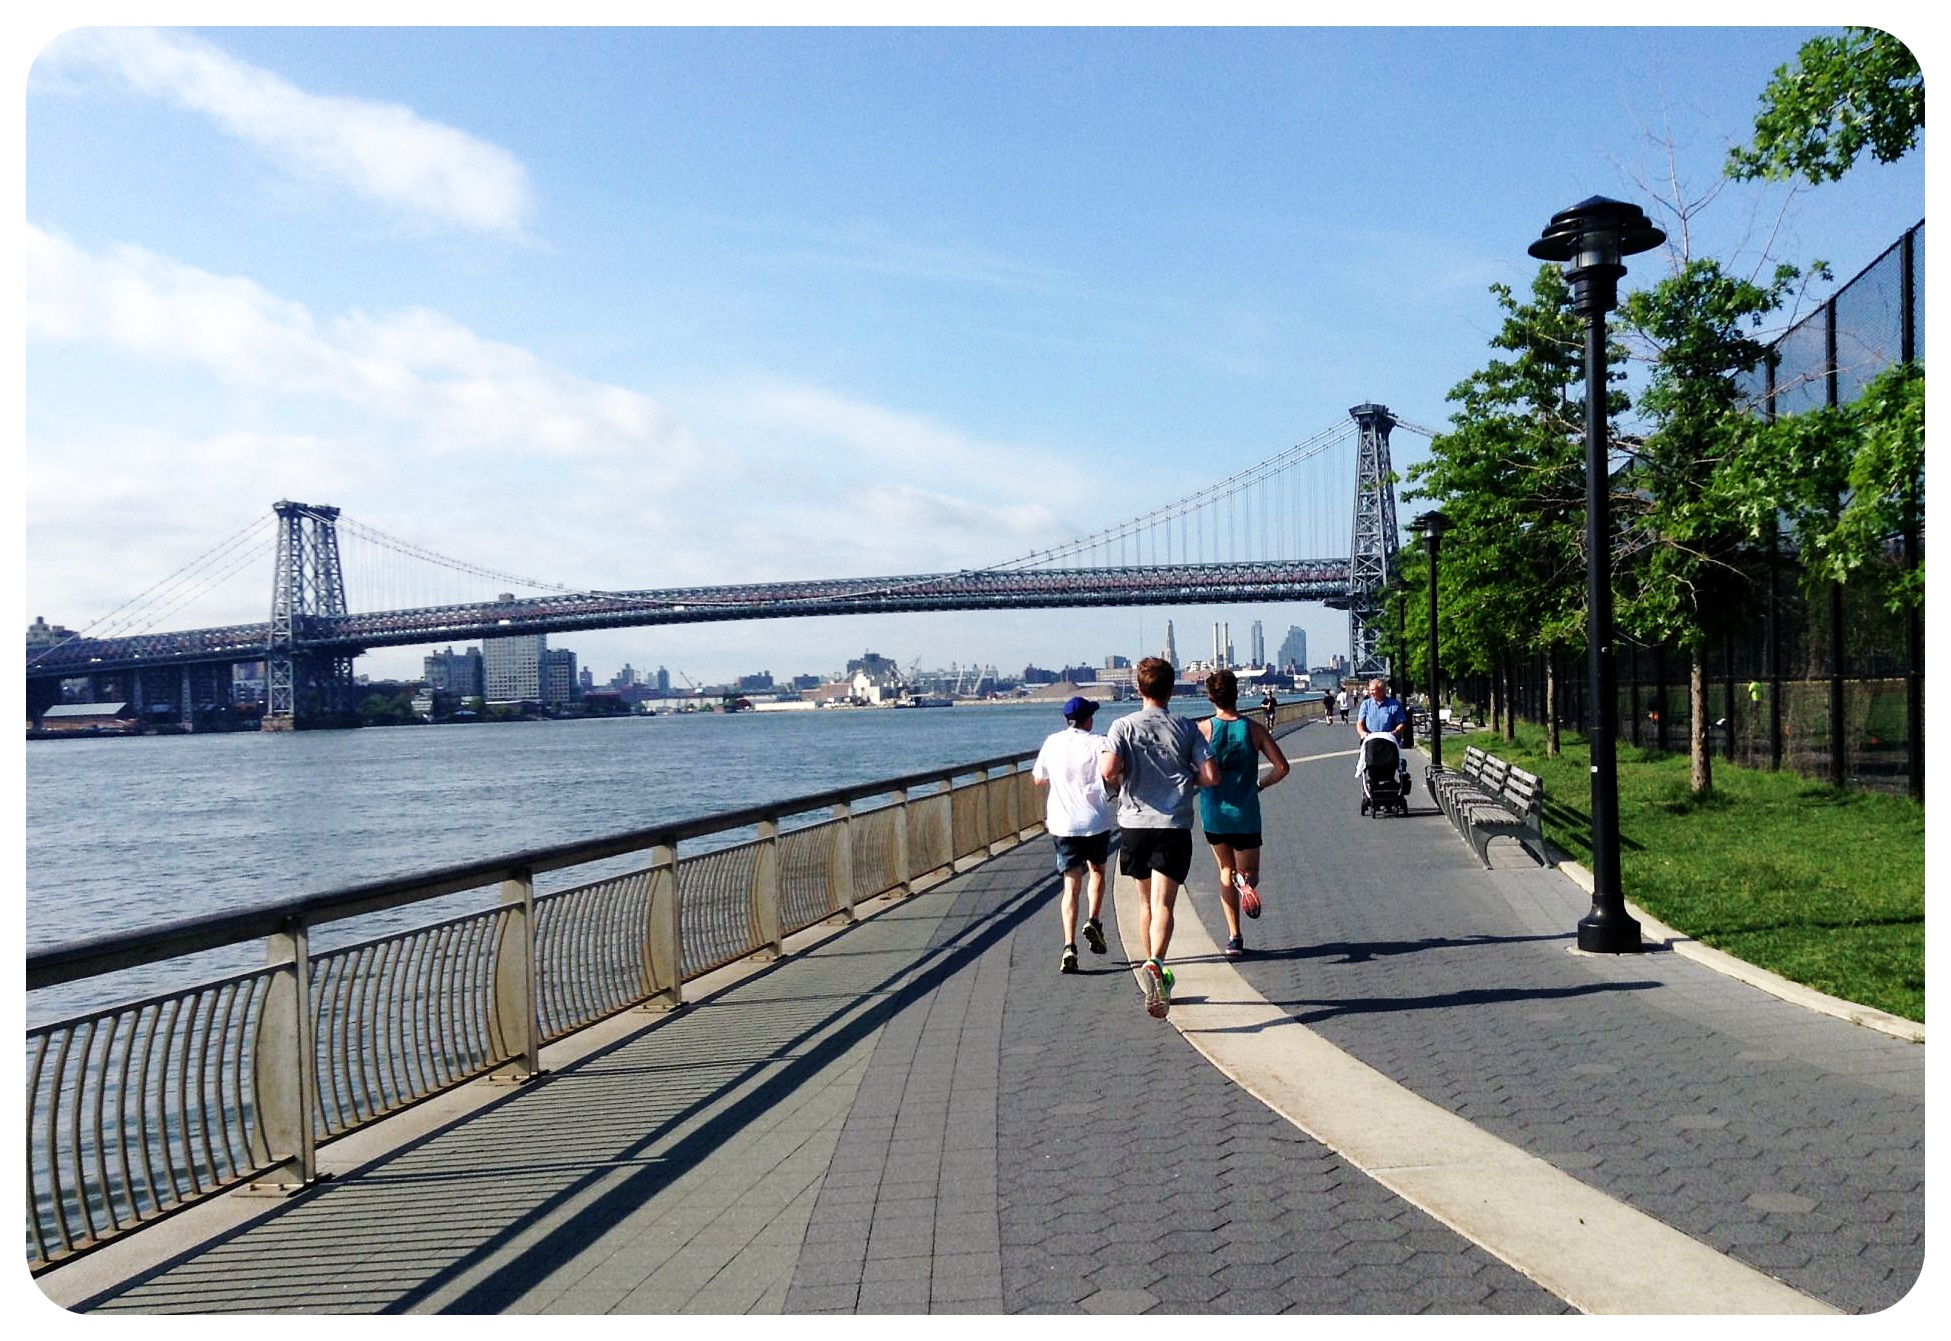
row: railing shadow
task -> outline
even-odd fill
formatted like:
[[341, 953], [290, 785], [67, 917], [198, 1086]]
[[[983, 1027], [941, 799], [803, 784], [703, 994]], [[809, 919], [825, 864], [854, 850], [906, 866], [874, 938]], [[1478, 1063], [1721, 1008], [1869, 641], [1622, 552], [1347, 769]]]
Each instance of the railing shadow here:
[[[339, 1179], [76, 1305], [81, 1312], [104, 1306], [299, 1209], [381, 1182], [452, 1189], [455, 1180], [477, 1185], [490, 1176], [503, 1185], [555, 1169], [585, 1168], [585, 1174], [549, 1190], [497, 1228], [374, 1307], [379, 1313], [407, 1313], [517, 1241], [526, 1241], [518, 1256], [440, 1307], [440, 1312], [479, 1314], [504, 1310], [626, 1218], [906, 1008], [943, 984], [1008, 935], [1044, 903], [1060, 882], [1052, 874], [1009, 896], [992, 912], [955, 928], [905, 965], [840, 997], [795, 996], [794, 1003], [837, 1002], [774, 1042], [763, 1054], [711, 1059], [732, 1068], [644, 1128], [642, 1105], [630, 1103], [630, 1092], [671, 1071], [659, 1064], [617, 1066], [618, 1061], [666, 1026], [690, 1018], [690, 1010], [653, 1024], [403, 1146], [353, 1174]], [[543, 1100], [551, 1089], [583, 1079], [620, 1089], [615, 1102], [620, 1144], [598, 1157], [564, 1162], [558, 1149], [514, 1166], [441, 1177], [400, 1167], [409, 1157]], [[233, 1299], [207, 1275], [190, 1292], [198, 1308], [262, 1307], [262, 1291], [240, 1281]], [[712, 1002], [806, 961], [795, 955], [704, 1000]], [[470, 1186], [442, 1202], [480, 1206], [488, 1188]], [[639, 1166], [583, 1206], [569, 1207], [634, 1163]], [[577, 1128], [586, 1136], [593, 1121], [588, 1096], [577, 1107]], [[658, 1143], [702, 1117], [703, 1121], [662, 1151]], [[752, 1088], [715, 1114], [711, 1109], [748, 1084]], [[422, 1206], [413, 1223], [439, 1218], [435, 1208]], [[310, 1240], [294, 1250], [317, 1249]]]

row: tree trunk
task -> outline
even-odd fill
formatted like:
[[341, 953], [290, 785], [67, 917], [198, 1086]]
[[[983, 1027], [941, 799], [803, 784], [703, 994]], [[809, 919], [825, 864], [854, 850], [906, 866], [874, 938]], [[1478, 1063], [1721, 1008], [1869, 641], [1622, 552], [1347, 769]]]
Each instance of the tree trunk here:
[[1488, 674], [1489, 712], [1489, 726], [1493, 734], [1501, 733], [1501, 712], [1502, 708], [1501, 683], [1497, 662], [1494, 658]]
[[1556, 759], [1560, 756], [1560, 723], [1558, 671], [1558, 662], [1556, 647], [1547, 648], [1545, 659], [1545, 716], [1547, 757]]
[[1507, 742], [1515, 741], [1516, 711], [1516, 690], [1517, 674], [1515, 658], [1505, 657], [1503, 664], [1503, 677], [1505, 700], [1505, 712], [1502, 738]]
[[1712, 767], [1709, 747], [1707, 674], [1703, 647], [1694, 647], [1689, 652], [1689, 701], [1690, 705], [1689, 748], [1691, 763], [1691, 792], [1697, 796], [1704, 795], [1712, 790]]

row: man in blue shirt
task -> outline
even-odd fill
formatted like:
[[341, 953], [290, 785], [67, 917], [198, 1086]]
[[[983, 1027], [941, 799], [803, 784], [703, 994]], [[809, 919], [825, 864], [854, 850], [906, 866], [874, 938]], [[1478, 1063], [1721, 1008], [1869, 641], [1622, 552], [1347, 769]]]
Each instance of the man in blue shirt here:
[[[1363, 699], [1356, 721], [1358, 739], [1364, 740], [1371, 734], [1386, 733], [1394, 736], [1400, 748], [1405, 744], [1409, 718], [1401, 702], [1388, 692], [1384, 680], [1376, 677], [1369, 682], [1367, 696]], [[1358, 752], [1356, 770], [1358, 777], [1362, 771], [1362, 759]], [[1400, 766], [1405, 779], [1408, 774], [1408, 765], [1405, 759]]]

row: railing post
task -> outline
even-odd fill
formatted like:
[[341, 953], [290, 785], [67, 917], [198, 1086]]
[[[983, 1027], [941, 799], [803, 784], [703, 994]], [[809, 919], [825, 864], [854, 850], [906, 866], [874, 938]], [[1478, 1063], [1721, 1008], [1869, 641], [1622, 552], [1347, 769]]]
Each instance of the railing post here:
[[657, 844], [652, 850], [652, 861], [646, 876], [646, 917], [642, 956], [648, 998], [641, 1009], [649, 1011], [672, 1011], [683, 1006], [681, 915], [677, 886], [677, 849], [675, 841]]
[[781, 879], [778, 819], [769, 816], [758, 823], [759, 844], [756, 851], [749, 904], [749, 926], [752, 943], [757, 947], [751, 957], [763, 961], [778, 959], [783, 953], [780, 906], [781, 896]]
[[522, 1083], [539, 1073], [539, 1047], [538, 996], [535, 969], [535, 915], [533, 871], [520, 867], [513, 876], [501, 882], [501, 905], [504, 913], [494, 966], [491, 1039], [498, 1042], [507, 1060], [491, 1074], [494, 1079]]
[[942, 776], [939, 785], [939, 795], [944, 798], [944, 815], [943, 830], [945, 837], [946, 868], [950, 875], [954, 875], [958, 848], [955, 820], [955, 808], [953, 798], [953, 774]]
[[254, 1046], [253, 1086], [265, 1161], [284, 1159], [250, 1185], [253, 1190], [286, 1191], [312, 1183], [316, 1178], [316, 1135], [313, 1116], [316, 1107], [318, 1079], [310, 989], [308, 925], [297, 917], [267, 939], [267, 962], [274, 966]]
[[832, 847], [829, 868], [829, 907], [843, 924], [857, 921], [855, 910], [856, 893], [852, 823], [852, 805], [842, 801], [832, 806], [832, 815], [838, 823]]
[[908, 791], [904, 788], [894, 792], [893, 808], [895, 812], [893, 841], [894, 869], [897, 881], [896, 893], [904, 897], [913, 894], [913, 872], [910, 848], [910, 799]]

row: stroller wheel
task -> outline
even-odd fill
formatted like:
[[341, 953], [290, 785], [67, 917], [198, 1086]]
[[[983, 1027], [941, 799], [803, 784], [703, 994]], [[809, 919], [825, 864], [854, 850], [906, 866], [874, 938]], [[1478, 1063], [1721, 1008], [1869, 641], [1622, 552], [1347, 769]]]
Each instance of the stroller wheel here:
[[1360, 814], [1367, 815], [1369, 811], [1369, 801], [1364, 797], [1360, 804]]

